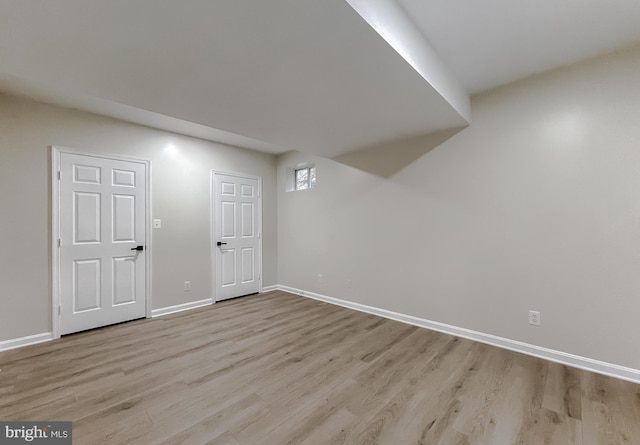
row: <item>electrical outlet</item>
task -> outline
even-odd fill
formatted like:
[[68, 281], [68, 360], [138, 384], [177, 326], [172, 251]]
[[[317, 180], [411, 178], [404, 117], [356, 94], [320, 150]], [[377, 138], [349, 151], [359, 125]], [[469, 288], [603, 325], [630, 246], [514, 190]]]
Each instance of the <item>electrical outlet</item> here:
[[541, 317], [540, 312], [536, 311], [529, 311], [529, 324], [535, 326], [540, 326], [541, 324]]
[[319, 282], [323, 282], [323, 276], [322, 274], [318, 274], [317, 277], [317, 281]]
[[189, 281], [185, 281], [184, 284], [184, 288], [185, 292], [187, 292], [191, 290], [191, 282]]
[[159, 219], [153, 219], [153, 228], [156, 229], [160, 229], [162, 227], [161, 220]]

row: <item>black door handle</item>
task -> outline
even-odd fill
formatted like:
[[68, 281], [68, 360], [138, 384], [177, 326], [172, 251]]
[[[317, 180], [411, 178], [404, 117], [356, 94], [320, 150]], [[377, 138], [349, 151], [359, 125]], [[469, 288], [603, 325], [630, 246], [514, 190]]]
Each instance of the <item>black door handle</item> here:
[[226, 242], [222, 242], [218, 241], [217, 244], [217, 246], [227, 245], [227, 244]]
[[133, 248], [130, 249], [133, 251], [142, 251], [144, 250], [144, 246], [140, 245], [138, 246], [137, 246]]

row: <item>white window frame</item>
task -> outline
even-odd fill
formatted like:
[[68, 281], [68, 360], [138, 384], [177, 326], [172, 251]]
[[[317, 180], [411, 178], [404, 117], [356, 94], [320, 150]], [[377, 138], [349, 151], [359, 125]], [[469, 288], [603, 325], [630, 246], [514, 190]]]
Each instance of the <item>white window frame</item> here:
[[[294, 166], [286, 167], [286, 179], [285, 190], [288, 192], [300, 191], [311, 190], [317, 186], [317, 169], [315, 163], [301, 163]], [[316, 169], [316, 179], [313, 187], [311, 187], [310, 178], [310, 174], [308, 177], [308, 182], [310, 187], [305, 189], [298, 189], [297, 186], [296, 176], [296, 172], [300, 170], [307, 170]]]
[[[298, 168], [294, 170], [294, 187], [296, 191], [303, 190], [307, 190], [315, 187], [316, 180], [315, 177], [316, 172], [315, 171], [315, 166], [307, 166], [305, 167]], [[306, 187], [300, 188], [298, 187], [299, 183], [298, 176], [298, 172], [302, 171], [306, 171], [307, 176], [306, 181]], [[313, 169], [314, 180], [312, 184], [311, 180], [311, 175]]]

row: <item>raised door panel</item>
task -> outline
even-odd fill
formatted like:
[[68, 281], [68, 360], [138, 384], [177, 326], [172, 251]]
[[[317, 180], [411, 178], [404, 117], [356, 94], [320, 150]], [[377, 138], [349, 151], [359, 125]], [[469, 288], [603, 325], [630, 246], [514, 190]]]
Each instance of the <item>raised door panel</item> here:
[[91, 166], [87, 165], [75, 164], [73, 167], [73, 179], [75, 183], [84, 184], [101, 184], [101, 167], [97, 166]]
[[242, 184], [241, 187], [241, 197], [246, 198], [248, 197], [253, 198], [255, 194], [255, 188], [253, 185], [247, 184]]
[[78, 313], [90, 310], [100, 309], [101, 305], [101, 259], [85, 259], [83, 260], [77, 260], [73, 262], [73, 288], [72, 292], [73, 298], [73, 313]]
[[77, 192], [73, 192], [73, 240], [74, 244], [78, 244], [97, 243], [101, 242], [101, 223], [102, 219], [101, 204], [101, 193]]
[[243, 284], [250, 283], [255, 281], [255, 270], [254, 266], [255, 260], [255, 249], [252, 247], [247, 247], [242, 249], [241, 268], [241, 280]]
[[125, 187], [136, 187], [136, 171], [117, 169], [114, 168], [112, 171], [112, 185], [116, 186]]
[[112, 226], [113, 234], [112, 238], [114, 243], [123, 242], [136, 242], [136, 197], [131, 195], [126, 195], [114, 194], [112, 197]]
[[112, 303], [114, 306], [133, 303], [136, 301], [136, 262], [135, 257], [127, 256], [129, 257], [113, 258], [112, 276], [113, 282], [112, 290], [113, 294]]
[[255, 228], [254, 207], [254, 203], [241, 202], [241, 213], [240, 217], [241, 221], [241, 234], [242, 238], [250, 238], [255, 236]]
[[236, 284], [236, 253], [235, 249], [223, 249], [221, 257], [221, 285], [224, 287], [232, 286]]
[[226, 239], [236, 238], [236, 203], [231, 201], [223, 201], [221, 204], [221, 238]]

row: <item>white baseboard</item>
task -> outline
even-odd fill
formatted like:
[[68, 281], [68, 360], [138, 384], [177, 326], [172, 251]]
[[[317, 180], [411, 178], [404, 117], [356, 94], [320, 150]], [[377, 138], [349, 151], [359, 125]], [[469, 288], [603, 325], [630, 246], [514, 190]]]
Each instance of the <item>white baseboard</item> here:
[[53, 340], [53, 334], [54, 333], [50, 332], [43, 333], [14, 339], [2, 341], [0, 341], [0, 351], [4, 351], [31, 345], [48, 341]]
[[152, 318], [158, 317], [183, 311], [197, 308], [212, 304], [212, 298], [202, 300], [181, 304], [152, 310]]
[[272, 291], [278, 290], [278, 285], [270, 285], [272, 286], [267, 286], [263, 287], [261, 293], [264, 293]]
[[529, 344], [514, 340], [450, 325], [361, 304], [281, 285], [278, 285], [276, 289], [367, 313], [397, 321], [472, 340], [509, 350], [544, 359], [588, 371], [640, 384], [640, 370], [609, 363]]

